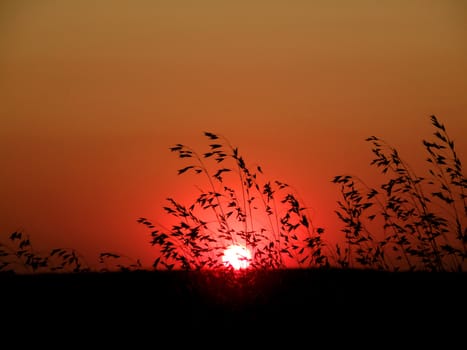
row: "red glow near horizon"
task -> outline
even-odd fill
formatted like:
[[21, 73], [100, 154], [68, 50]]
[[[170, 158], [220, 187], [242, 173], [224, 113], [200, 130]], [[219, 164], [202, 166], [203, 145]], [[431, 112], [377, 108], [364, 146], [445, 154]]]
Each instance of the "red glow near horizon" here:
[[224, 252], [222, 259], [224, 266], [228, 267], [230, 266], [236, 270], [248, 268], [250, 264], [251, 260], [251, 253], [246, 247], [239, 245], [230, 245]]

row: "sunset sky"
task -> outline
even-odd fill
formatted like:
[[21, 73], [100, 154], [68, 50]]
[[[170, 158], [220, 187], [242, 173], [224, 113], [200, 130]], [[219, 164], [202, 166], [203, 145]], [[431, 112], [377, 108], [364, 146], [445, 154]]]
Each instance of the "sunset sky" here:
[[205, 150], [204, 130], [223, 135], [238, 147], [248, 163], [261, 165], [266, 176], [292, 184], [310, 208], [314, 221], [330, 234], [339, 235], [339, 225], [334, 212], [340, 189], [330, 181], [336, 175], [351, 173], [371, 181], [378, 171], [368, 165], [373, 156], [364, 138], [375, 134], [397, 147], [403, 157], [417, 169], [425, 157], [421, 141], [431, 137], [430, 115], [436, 115], [447, 127], [463, 163], [467, 162], [467, 2], [459, 0], [301, 1], [113, 0], [67, 0], [63, 1], [3, 0], [0, 6], [0, 241], [16, 230], [28, 234], [36, 248], [71, 247], [83, 253], [91, 263], [101, 251], [120, 252], [150, 265], [154, 257], [147, 230], [135, 221], [141, 216], [163, 221], [165, 198], [171, 196], [183, 200], [183, 196], [196, 189], [191, 177], [176, 176], [181, 163], [168, 148], [178, 142]]

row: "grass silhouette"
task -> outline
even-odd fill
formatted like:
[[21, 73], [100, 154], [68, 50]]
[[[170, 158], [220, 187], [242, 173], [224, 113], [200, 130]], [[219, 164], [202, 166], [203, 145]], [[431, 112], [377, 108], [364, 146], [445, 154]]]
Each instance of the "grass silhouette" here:
[[[396, 148], [376, 136], [367, 138], [374, 156], [370, 165], [378, 168], [387, 179], [378, 188], [371, 188], [360, 178], [349, 175], [336, 175], [331, 181], [340, 186], [341, 199], [337, 201], [336, 216], [344, 224], [341, 233], [328, 233], [321, 227], [315, 227], [307, 209], [289, 185], [281, 181], [265, 179], [261, 166], [249, 167], [241, 153], [226, 138], [210, 132], [204, 132], [209, 148], [202, 154], [183, 144], [177, 144], [169, 149], [182, 160], [189, 162], [177, 171], [180, 176], [191, 171], [204, 180], [205, 187], [198, 185], [199, 193], [191, 203], [185, 204], [169, 197], [164, 209], [174, 222], [169, 228], [142, 216], [136, 221], [149, 229], [152, 244], [157, 252], [152, 269], [211, 270], [232, 268], [221, 261], [224, 250], [231, 244], [241, 245], [253, 252], [249, 267], [253, 270], [292, 268], [361, 268], [382, 271], [400, 271], [465, 272], [467, 253], [467, 203], [466, 195], [467, 181], [463, 173], [461, 162], [446, 128], [435, 116], [431, 116], [435, 141], [422, 140], [427, 153], [428, 177], [422, 177], [416, 174], [400, 155]], [[35, 251], [28, 236], [15, 231], [9, 236], [10, 244], [0, 243], [0, 271], [45, 272], [87, 272], [94, 270], [76, 250], [68, 248], [56, 248], [44, 253]], [[142, 269], [140, 260], [132, 261], [120, 254], [105, 252], [99, 255], [100, 271], [132, 271]], [[341, 242], [332, 247], [325, 239], [328, 234], [343, 235]]]
[[[278, 329], [283, 335], [295, 334], [300, 324], [321, 337], [319, 330], [369, 330], [377, 326], [384, 336], [398, 337], [397, 331], [388, 333], [388, 329], [412, 329], [415, 323], [419, 329], [435, 329], [438, 335], [445, 321], [457, 319], [467, 311], [464, 301], [467, 290], [465, 271], [467, 232], [466, 182], [458, 155], [444, 125], [432, 116], [435, 141], [422, 141], [427, 153], [428, 177], [417, 176], [394, 147], [374, 136], [367, 139], [375, 156], [371, 164], [379, 169], [386, 180], [379, 187], [370, 188], [362, 179], [348, 175], [336, 175], [331, 181], [339, 186], [341, 197], [337, 202], [336, 216], [344, 224], [341, 232], [328, 232], [314, 224], [306, 208], [288, 185], [279, 181], [265, 180], [261, 167], [250, 168], [237, 149], [224, 138], [212, 133], [204, 133], [208, 141], [208, 150], [202, 154], [180, 143], [169, 149], [188, 163], [177, 171], [181, 175], [190, 172], [204, 180], [205, 188], [199, 185], [199, 193], [188, 206], [169, 197], [164, 210], [174, 223], [168, 228], [141, 217], [136, 221], [148, 228], [151, 244], [157, 249], [152, 269], [144, 269], [139, 261], [111, 252], [100, 253], [98, 267], [91, 267], [75, 249], [56, 248], [46, 252], [35, 251], [27, 235], [17, 231], [11, 234], [8, 243], [0, 243], [0, 263], [2, 319], [13, 328], [34, 329], [43, 323], [58, 330], [64, 323], [68, 329], [81, 330], [86, 319], [86, 332], [93, 328], [101, 330], [103, 325], [126, 332], [133, 326], [140, 333], [142, 313], [149, 319], [150, 336], [163, 329], [194, 330], [219, 329], [232, 335], [236, 331], [264, 338], [264, 333], [256, 331], [259, 325], [269, 330]], [[220, 260], [224, 249], [232, 244], [241, 244], [253, 252], [250, 268], [237, 271]], [[342, 239], [332, 247], [326, 240], [328, 234], [338, 234]], [[385, 321], [394, 318], [396, 323], [391, 325]], [[457, 321], [448, 325], [463, 325]]]
[[260, 165], [253, 169], [249, 167], [237, 148], [232, 146], [227, 139], [206, 131], [205, 136], [209, 142], [209, 149], [201, 154], [186, 145], [178, 144], [169, 149], [174, 152], [183, 160], [188, 159], [190, 163], [177, 171], [179, 175], [192, 171], [206, 180], [206, 188], [198, 187], [201, 193], [188, 205], [180, 203], [172, 198], [168, 198], [168, 205], [164, 207], [165, 211], [177, 220], [169, 229], [155, 224], [146, 218], [140, 218], [138, 222], [145, 225], [151, 230], [152, 244], [158, 247], [160, 252], [154, 263], [155, 269], [160, 265], [167, 269], [178, 268], [191, 270], [223, 268], [221, 258], [226, 248], [231, 245], [241, 245], [252, 251], [251, 268], [256, 269], [270, 268], [274, 269], [287, 267], [291, 262], [298, 266], [327, 267], [329, 263], [325, 250], [326, 245], [322, 238], [323, 228], [315, 228], [306, 210], [288, 184], [279, 181], [263, 180], [263, 173]]
[[[435, 271], [463, 271], [466, 265], [467, 229], [466, 179], [462, 172], [462, 165], [444, 125], [433, 115], [431, 119], [436, 141], [422, 141], [428, 155], [429, 177], [419, 177], [402, 158], [397, 150], [375, 135], [365, 140], [371, 143], [374, 157], [370, 165], [378, 167], [389, 179], [377, 188], [369, 188], [361, 179], [348, 175], [337, 175], [332, 181], [339, 185], [342, 198], [338, 202], [337, 217], [343, 224], [344, 241], [331, 248], [325, 239], [325, 229], [314, 226], [304, 207], [288, 185], [280, 181], [260, 180], [261, 167], [251, 170], [239, 152], [226, 139], [209, 132], [204, 133], [210, 142], [208, 151], [201, 155], [186, 145], [178, 144], [170, 149], [181, 158], [189, 159], [192, 163], [178, 170], [178, 174], [192, 171], [207, 178], [208, 188], [200, 190], [200, 194], [191, 205], [186, 206], [171, 198], [165, 210], [179, 221], [169, 229], [160, 229], [145, 217], [137, 220], [151, 229], [152, 244], [160, 248], [160, 254], [155, 261], [154, 268], [160, 264], [169, 269], [176, 267], [186, 269], [219, 268], [221, 256], [228, 245], [241, 243], [253, 251], [253, 268], [284, 268], [292, 259], [298, 267], [313, 267], [366, 268], [390, 271], [408, 270]], [[225, 176], [234, 172], [234, 180], [227, 181]], [[257, 224], [257, 218], [264, 218], [265, 225]], [[214, 162], [213, 168], [207, 164], [208, 159]]]
[[34, 249], [29, 236], [19, 232], [13, 232], [9, 237], [9, 244], [0, 242], [0, 272], [11, 272], [24, 274], [39, 273], [80, 273], [85, 272], [130, 271], [142, 269], [142, 265], [139, 259], [135, 260], [125, 255], [108, 252], [101, 252], [99, 255], [99, 266], [93, 267], [87, 262], [86, 258], [75, 249], [69, 248], [55, 248], [45, 252]]
[[461, 162], [456, 152], [454, 142], [449, 136], [444, 125], [433, 115], [431, 121], [434, 128], [435, 141], [422, 140], [427, 153], [428, 177], [422, 177], [416, 174], [400, 155], [398, 151], [380, 138], [373, 136], [365, 140], [371, 143], [374, 156], [371, 165], [377, 166], [388, 179], [377, 188], [370, 188], [361, 179], [347, 175], [334, 177], [333, 182], [340, 185], [342, 199], [338, 201], [337, 216], [344, 224], [345, 246], [337, 246], [338, 264], [343, 267], [354, 266], [383, 270], [398, 270], [402, 269], [432, 271], [464, 271], [466, 267], [467, 249], [467, 202], [466, 198], [467, 180], [463, 174]]

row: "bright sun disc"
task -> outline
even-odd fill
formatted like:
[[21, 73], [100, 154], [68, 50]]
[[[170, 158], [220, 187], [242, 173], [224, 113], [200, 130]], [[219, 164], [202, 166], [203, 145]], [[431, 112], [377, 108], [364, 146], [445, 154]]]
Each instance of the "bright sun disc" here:
[[251, 259], [251, 252], [247, 248], [240, 245], [230, 245], [224, 252], [222, 259], [224, 266], [228, 267], [230, 266], [236, 270], [247, 268], [249, 266]]

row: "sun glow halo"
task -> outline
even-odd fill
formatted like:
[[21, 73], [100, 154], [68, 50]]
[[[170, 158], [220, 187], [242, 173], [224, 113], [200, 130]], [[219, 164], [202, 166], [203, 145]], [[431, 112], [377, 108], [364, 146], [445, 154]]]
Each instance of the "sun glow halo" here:
[[231, 245], [225, 249], [222, 259], [224, 266], [228, 267], [230, 266], [236, 270], [243, 269], [247, 268], [250, 264], [251, 258], [251, 253], [246, 247], [239, 245]]

